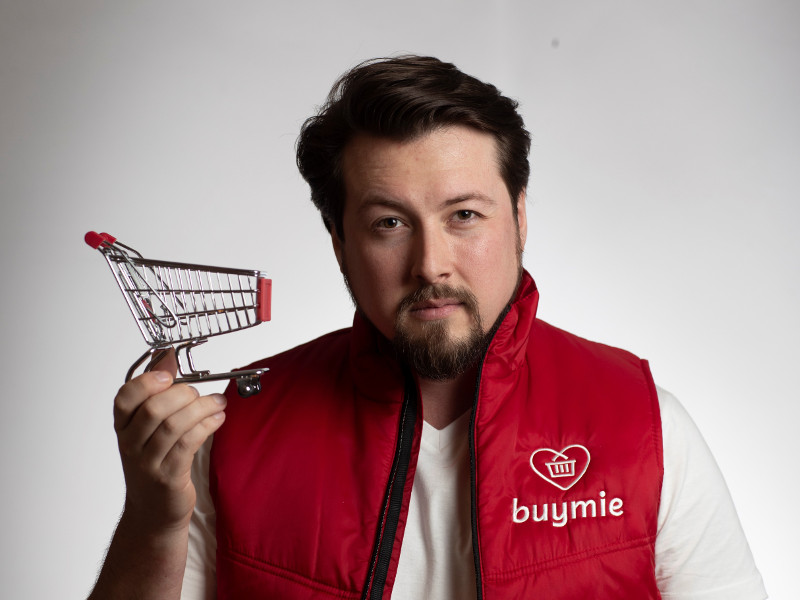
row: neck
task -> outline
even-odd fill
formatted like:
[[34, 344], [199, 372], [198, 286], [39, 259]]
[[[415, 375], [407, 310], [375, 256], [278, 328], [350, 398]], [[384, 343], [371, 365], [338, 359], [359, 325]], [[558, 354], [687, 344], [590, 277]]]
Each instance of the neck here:
[[442, 429], [454, 421], [472, 407], [477, 374], [478, 369], [474, 368], [453, 379], [440, 381], [418, 378], [418, 382], [422, 399], [424, 420], [437, 429]]

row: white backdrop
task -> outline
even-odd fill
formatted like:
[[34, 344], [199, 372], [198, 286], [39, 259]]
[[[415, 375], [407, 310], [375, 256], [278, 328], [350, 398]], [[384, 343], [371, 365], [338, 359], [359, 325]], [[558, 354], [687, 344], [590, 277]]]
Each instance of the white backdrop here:
[[325, 233], [294, 165], [293, 147], [301, 122], [321, 103], [334, 77], [363, 58], [405, 52], [428, 53], [447, 59], [520, 100], [533, 139], [529, 242], [524, 262], [540, 284], [542, 318], [586, 337], [618, 345], [649, 358], [658, 383], [678, 395], [699, 424], [724, 471], [772, 598], [795, 598], [798, 551], [797, 400], [800, 250], [797, 192], [800, 187], [800, 2], [774, 0], [713, 0], [689, 2], [500, 0], [496, 1], [312, 2], [200, 1], [0, 0], [0, 197], [2, 201], [2, 377], [0, 567], [3, 595], [10, 598], [79, 598], [89, 590], [121, 507], [124, 492], [111, 419], [111, 400], [129, 364], [146, 348], [103, 261], [81, 241], [87, 229], [110, 232], [150, 257], [266, 270], [274, 279], [273, 323], [211, 342], [195, 354], [201, 366], [227, 369], [349, 324], [352, 312]]

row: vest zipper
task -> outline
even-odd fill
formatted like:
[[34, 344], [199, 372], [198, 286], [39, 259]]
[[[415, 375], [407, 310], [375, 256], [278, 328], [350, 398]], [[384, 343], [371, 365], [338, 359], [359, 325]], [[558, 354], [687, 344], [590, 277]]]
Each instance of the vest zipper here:
[[476, 596], [477, 600], [482, 600], [482, 583], [480, 561], [480, 554], [478, 542], [477, 496], [477, 482], [475, 432], [475, 427], [478, 399], [483, 368], [486, 356], [485, 353], [479, 366], [476, 382], [475, 395], [472, 412], [470, 419], [470, 425], [468, 437], [469, 442], [470, 462], [470, 477], [471, 511], [472, 545], [476, 580], [477, 594]]
[[405, 374], [405, 388], [397, 441], [393, 462], [382, 505], [381, 516], [366, 582], [362, 596], [363, 600], [380, 600], [383, 595], [401, 510], [417, 416], [418, 395], [415, 381], [407, 370]]
[[500, 315], [491, 333], [489, 342], [479, 364], [477, 373], [474, 398], [468, 437], [469, 442], [470, 464], [471, 523], [473, 556], [475, 569], [477, 593], [476, 600], [483, 600], [480, 551], [478, 541], [477, 489], [477, 456], [476, 451], [475, 428], [480, 387], [484, 365], [495, 336], [511, 307], [510, 303]]

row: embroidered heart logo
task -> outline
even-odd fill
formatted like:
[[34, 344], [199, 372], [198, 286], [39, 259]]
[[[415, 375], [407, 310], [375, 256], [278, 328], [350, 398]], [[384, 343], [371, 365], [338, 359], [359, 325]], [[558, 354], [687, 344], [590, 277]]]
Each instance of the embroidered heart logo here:
[[546, 481], [564, 491], [568, 490], [578, 482], [587, 470], [590, 460], [590, 453], [583, 445], [575, 444], [566, 447], [559, 451], [548, 448], [538, 449], [531, 454], [530, 464], [534, 472]]

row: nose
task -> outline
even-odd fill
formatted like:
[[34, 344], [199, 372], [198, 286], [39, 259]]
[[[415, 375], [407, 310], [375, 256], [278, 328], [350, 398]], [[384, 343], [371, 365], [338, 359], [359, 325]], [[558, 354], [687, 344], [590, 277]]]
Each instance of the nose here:
[[442, 283], [448, 279], [452, 272], [452, 249], [446, 233], [433, 227], [419, 227], [413, 236], [412, 261], [411, 275], [422, 284], [435, 284]]

